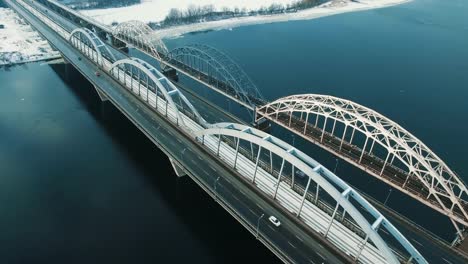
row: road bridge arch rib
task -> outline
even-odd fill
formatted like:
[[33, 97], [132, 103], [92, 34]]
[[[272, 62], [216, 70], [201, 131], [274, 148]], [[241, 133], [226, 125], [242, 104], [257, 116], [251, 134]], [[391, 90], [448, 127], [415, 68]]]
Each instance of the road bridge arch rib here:
[[331, 96], [312, 94], [286, 96], [257, 109], [257, 119], [266, 118], [272, 120], [286, 128], [341, 157], [343, 157], [352, 164], [362, 169], [425, 204], [449, 217], [456, 227], [458, 234], [462, 239], [462, 234], [458, 225], [468, 226], [468, 191], [464, 182], [432, 151], [420, 140], [395, 122], [373, 110], [351, 101]]
[[[127, 86], [129, 85], [140, 96], [145, 96], [146, 102], [150, 103], [150, 96], [155, 95], [154, 101], [156, 109], [159, 107], [158, 101], [161, 96], [166, 100], [165, 107], [165, 114], [167, 117], [168, 113], [169, 107], [176, 112], [176, 123], [186, 125], [181, 113], [181, 108], [184, 112], [185, 116], [189, 116], [195, 121], [203, 127], [209, 126], [208, 124], [196, 109], [179, 89], [154, 67], [141, 59], [135, 58], [131, 58], [127, 59], [123, 59], [115, 62], [110, 66], [109, 72], [116, 78]], [[178, 99], [179, 105], [174, 100], [174, 98]]]
[[171, 50], [168, 55], [167, 62], [175, 66], [180, 67], [191, 74], [191, 70], [195, 70], [194, 74], [204, 75], [197, 78], [201, 79], [206, 79], [210, 85], [234, 97], [243, 103], [243, 104], [252, 108], [260, 102], [264, 102], [263, 97], [253, 82], [237, 63], [225, 54], [214, 48], [206, 45], [198, 44], [192, 44]]
[[[399, 263], [401, 255], [397, 256], [392, 249], [397, 248], [406, 250], [409, 258], [417, 263], [428, 263], [425, 259], [397, 229], [379, 212], [357, 192], [344, 181], [304, 153], [281, 140], [259, 130], [244, 125], [229, 123], [218, 123], [209, 128], [195, 132], [196, 139], [211, 150], [211, 152], [240, 173], [247, 173], [243, 167], [247, 163], [241, 163], [241, 150], [244, 143], [257, 146], [252, 149], [251, 162], [255, 165], [250, 172], [254, 174], [249, 178], [259, 189], [268, 194], [282, 206], [341, 249], [335, 237], [338, 233], [333, 234], [341, 224], [337, 218], [342, 218], [342, 223], [347, 219], [359, 228], [358, 240], [348, 239], [353, 246], [343, 251], [358, 260], [370, 263]], [[279, 190], [284, 190], [287, 163], [292, 168], [305, 174], [307, 178], [303, 185], [302, 193], [298, 192], [293, 183], [289, 189], [291, 202], [297, 196], [295, 205], [285, 203]], [[319, 190], [336, 203], [327, 214], [327, 223], [320, 228], [318, 223], [312, 224], [311, 217], [321, 217], [311, 216], [309, 208], [313, 208], [312, 201], [320, 200]], [[269, 190], [261, 178], [271, 165], [270, 176], [277, 172], [273, 184]], [[391, 248], [382, 237], [382, 228], [386, 231], [386, 240], [391, 240], [393, 244]], [[265, 152], [270, 154], [264, 159], [270, 159], [271, 164], [263, 164], [262, 157]], [[374, 251], [378, 251], [382, 259], [372, 255]], [[340, 207], [345, 211], [339, 217]], [[346, 236], [339, 239], [348, 240]], [[292, 172], [290, 177], [296, 173]]]
[[[70, 33], [69, 38], [69, 42], [81, 51], [85, 53], [91, 58], [99, 65], [103, 66], [104, 58], [110, 61], [111, 63], [116, 61], [114, 54], [110, 51], [108, 47], [95, 33], [90, 30], [86, 28], [77, 28]], [[92, 48], [89, 46], [90, 44], [96, 53], [95, 55], [89, 48]], [[85, 45], [79, 45], [84, 43], [88, 43]]]
[[142, 49], [160, 61], [161, 61], [161, 56], [165, 56], [168, 52], [167, 48], [163, 41], [157, 36], [156, 32], [151, 29], [146, 23], [136, 20], [132, 20], [125, 22], [121, 23], [115, 27], [112, 31], [113, 36], [126, 43], [134, 46], [137, 48]]

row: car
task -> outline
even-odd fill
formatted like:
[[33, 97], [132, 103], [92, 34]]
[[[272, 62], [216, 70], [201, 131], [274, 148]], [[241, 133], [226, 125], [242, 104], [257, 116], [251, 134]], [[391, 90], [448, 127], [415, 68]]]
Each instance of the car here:
[[96, 71], [95, 74], [98, 78], [101, 74], [99, 73], [101, 72]]
[[79, 58], [77, 59], [81, 61], [82, 60], [81, 57], [77, 57]]
[[281, 223], [275, 216], [270, 216], [269, 219], [270, 222], [277, 227], [278, 227], [282, 224]]

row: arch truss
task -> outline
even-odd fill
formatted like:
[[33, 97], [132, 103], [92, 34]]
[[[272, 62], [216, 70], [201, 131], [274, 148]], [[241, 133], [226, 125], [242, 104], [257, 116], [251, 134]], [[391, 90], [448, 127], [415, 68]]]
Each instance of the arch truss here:
[[298, 134], [312, 142], [341, 157], [356, 166], [434, 209], [448, 216], [457, 228], [458, 235], [462, 238], [462, 232], [457, 224], [468, 227], [468, 206], [467, 199], [468, 191], [463, 181], [434, 153], [422, 142], [409, 132], [393, 121], [375, 111], [353, 102], [335, 97], [323, 95], [307, 94], [284, 97], [257, 109], [257, 120], [267, 118]]
[[178, 88], [173, 85], [164, 75], [151, 65], [137, 58], [131, 58], [117, 61], [112, 64], [109, 71], [111, 75], [141, 98], [148, 104], [177, 125], [181, 124], [190, 128], [190, 122], [195, 122], [204, 127], [208, 126], [207, 123], [195, 108]]
[[223, 53], [216, 49], [205, 45], [194, 44], [174, 49], [169, 54], [167, 64], [185, 72], [193, 78], [203, 82], [223, 94], [252, 109], [256, 105], [262, 105], [265, 100], [255, 85], [245, 72], [233, 60]]
[[242, 176], [267, 195], [271, 196], [276, 202], [312, 229], [319, 233], [338, 248], [358, 261], [364, 263], [398, 263], [403, 262], [428, 263], [397, 229], [356, 191], [333, 173], [299, 150], [281, 140], [259, 130], [242, 125], [229, 123], [214, 124], [211, 128], [195, 132], [196, 139], [210, 150], [212, 154], [234, 169]]
[[114, 28], [112, 33], [114, 37], [118, 39], [139, 49], [160, 60], [168, 55], [168, 50], [166, 46], [162, 40], [157, 36], [156, 32], [151, 29], [147, 24], [136, 20], [121, 23]]
[[114, 54], [110, 51], [108, 47], [95, 33], [90, 30], [86, 28], [77, 28], [70, 33], [69, 40], [72, 44], [88, 57], [95, 61], [98, 65], [103, 66], [106, 60], [112, 63], [116, 61]]

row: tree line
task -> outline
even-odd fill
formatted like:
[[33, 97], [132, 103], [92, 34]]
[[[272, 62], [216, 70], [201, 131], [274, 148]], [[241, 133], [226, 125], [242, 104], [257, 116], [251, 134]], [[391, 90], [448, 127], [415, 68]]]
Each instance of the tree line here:
[[106, 8], [121, 7], [133, 5], [142, 3], [141, 2], [141, 0], [58, 0], [61, 2], [75, 9], [95, 9]]
[[234, 8], [232, 9], [225, 7], [220, 10], [218, 10], [212, 5], [199, 6], [191, 5], [185, 10], [181, 10], [176, 8], [172, 8], [164, 20], [158, 25], [152, 25], [158, 27], [166, 27], [175, 25], [193, 23], [207, 21], [212, 21], [229, 18], [262, 15], [268, 15], [275, 14], [296, 12], [299, 10], [310, 8], [319, 5], [327, 0], [301, 0], [287, 5], [279, 4], [273, 4], [267, 7], [263, 7], [257, 10], [253, 10], [249, 11], [245, 8]]

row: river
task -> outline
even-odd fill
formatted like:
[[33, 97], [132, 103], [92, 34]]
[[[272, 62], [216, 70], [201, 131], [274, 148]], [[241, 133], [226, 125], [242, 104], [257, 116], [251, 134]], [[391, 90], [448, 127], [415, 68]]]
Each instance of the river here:
[[[249, 257], [265, 262], [276, 262], [276, 258], [186, 177], [178, 180], [164, 155], [122, 115], [113, 106], [100, 102], [93, 89], [81, 76], [61, 65], [52, 66], [35, 63], [0, 70], [0, 207], [2, 234], [2, 263], [61, 263], [65, 262], [88, 263], [116, 262], [123, 263], [154, 263], [161, 259], [173, 262], [238, 263]], [[327, 94], [349, 99], [376, 110], [400, 124], [423, 141], [466, 181], [468, 168], [464, 149], [468, 149], [468, 105], [465, 100], [468, 96], [468, 3], [464, 0], [416, 0], [409, 3], [389, 8], [344, 14], [312, 20], [250, 26], [226, 30], [192, 34], [166, 41], [171, 48], [191, 43], [202, 43], [213, 46], [229, 55], [242, 66], [268, 100], [292, 94], [309, 93]], [[394, 191], [387, 204], [448, 240], [454, 238], [454, 231], [447, 220]], [[383, 201], [387, 196], [389, 188], [341, 161], [336, 173], [363, 191]], [[334, 157], [295, 137], [294, 144], [332, 170], [335, 165]], [[294, 139], [279, 130], [273, 130], [275, 134], [290, 142]], [[202, 95], [215, 98], [222, 106], [223, 101], [200, 88]], [[220, 223], [230, 228], [219, 229]]]

